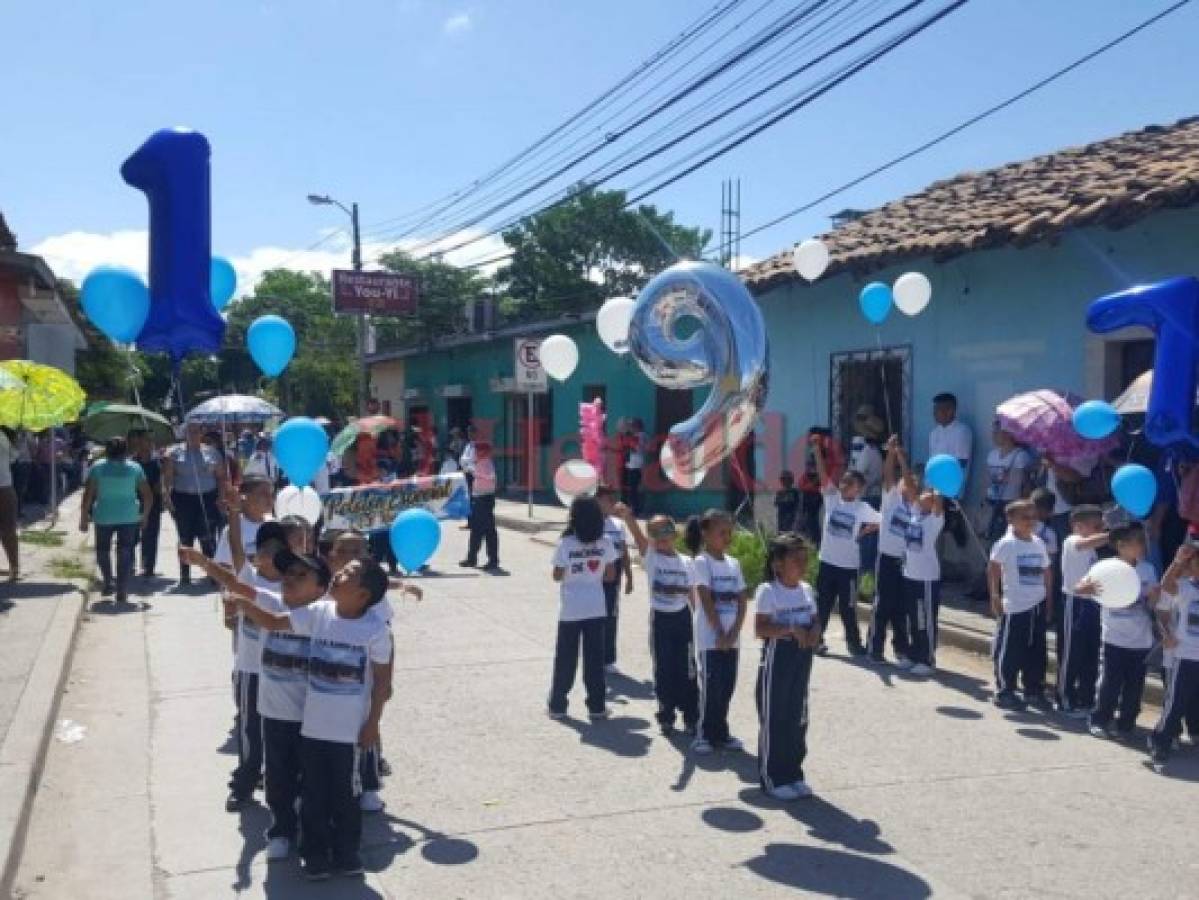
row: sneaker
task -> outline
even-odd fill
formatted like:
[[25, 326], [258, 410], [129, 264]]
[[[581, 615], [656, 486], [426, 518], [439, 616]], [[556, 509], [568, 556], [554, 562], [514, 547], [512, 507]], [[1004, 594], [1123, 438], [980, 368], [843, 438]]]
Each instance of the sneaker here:
[[1159, 749], [1153, 745], [1152, 738], [1149, 739], [1150, 755], [1150, 763], [1155, 772], [1161, 774], [1164, 770], [1169, 758], [1169, 753], [1167, 750]]
[[561, 720], [567, 717], [566, 710], [558, 711], [551, 709], [547, 709], [547, 714], [550, 719], [555, 720]]
[[814, 790], [802, 780], [800, 780], [790, 785], [797, 795], [797, 799], [811, 799], [814, 795]]
[[796, 789], [793, 785], [781, 785], [766, 789], [763, 791], [768, 797], [785, 802], [793, 801], [799, 799], [799, 795]]
[[999, 693], [994, 697], [993, 702], [996, 707], [1007, 710], [1022, 710], [1026, 704], [1013, 692], [1008, 691]]
[[738, 738], [734, 736], [730, 736], [722, 745], [723, 750], [734, 752], [743, 752], [745, 748], [743, 742]]
[[1107, 739], [1112, 736], [1107, 729], [1099, 725], [1091, 724], [1088, 728], [1089, 733], [1096, 738]]
[[468, 559], [466, 559], [459, 562], [459, 567], [468, 568], [473, 568], [477, 567], [477, 561]]
[[361, 812], [372, 813], [380, 812], [385, 808], [385, 803], [377, 791], [369, 790], [362, 793], [359, 799], [359, 804]]
[[115, 585], [111, 582], [103, 582], [100, 593], [102, 597], [108, 597], [113, 595], [115, 591]]
[[494, 572], [499, 571], [501, 567], [498, 561], [490, 561], [483, 566], [481, 570], [488, 572]]
[[270, 839], [266, 849], [266, 858], [268, 862], [280, 861], [285, 859], [289, 856], [291, 847], [290, 842], [286, 837], [279, 836]]
[[906, 657], [899, 657], [895, 664], [897, 668], [903, 671], [910, 671], [915, 665], [911, 660]]
[[918, 676], [929, 676], [933, 674], [934, 670], [931, 666], [923, 663], [915, 663], [917, 664], [912, 664], [908, 670], [911, 675]]
[[381, 777], [388, 777], [393, 774], [392, 769], [388, 761], [384, 758], [380, 756], [378, 759], [378, 770]]
[[605, 665], [604, 669], [605, 673], [610, 674], [615, 674], [619, 672], [617, 665], [614, 663], [610, 663]]
[[249, 798], [243, 797], [231, 792], [227, 798], [225, 805], [226, 811], [232, 813], [240, 812], [243, 807], [247, 804]]
[[609, 709], [605, 708], [598, 711], [589, 711], [588, 716], [591, 721], [597, 721], [609, 719], [610, 714]]
[[321, 860], [314, 860], [303, 862], [303, 874], [306, 880], [311, 881], [321, 881], [328, 880], [331, 876], [331, 868], [328, 862]]
[[692, 752], [698, 755], [711, 755], [713, 752], [713, 746], [709, 741], [701, 737], [692, 742], [691, 747]]

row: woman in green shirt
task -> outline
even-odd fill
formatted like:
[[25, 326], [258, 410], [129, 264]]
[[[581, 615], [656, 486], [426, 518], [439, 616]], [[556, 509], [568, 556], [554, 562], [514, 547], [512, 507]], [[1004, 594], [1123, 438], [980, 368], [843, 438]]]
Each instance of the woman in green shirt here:
[[[102, 596], [111, 596], [115, 591], [117, 603], [127, 603], [127, 584], [132, 573], [134, 550], [139, 534], [153, 505], [153, 495], [140, 464], [127, 459], [127, 442], [119, 437], [106, 442], [104, 460], [90, 469], [81, 506], [80, 531], [87, 531], [90, 521], [96, 524], [96, 556], [103, 581]], [[117, 542], [117, 567], [115, 585], [113, 580], [111, 550], [114, 535]]]

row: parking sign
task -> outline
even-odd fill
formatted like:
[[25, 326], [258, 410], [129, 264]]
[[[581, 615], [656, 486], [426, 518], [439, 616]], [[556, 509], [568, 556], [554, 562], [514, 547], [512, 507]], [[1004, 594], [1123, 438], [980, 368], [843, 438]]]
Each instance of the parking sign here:
[[531, 338], [516, 338], [515, 343], [515, 363], [514, 368], [516, 388], [518, 392], [544, 392], [548, 390], [547, 375], [541, 364], [539, 353], [540, 340]]

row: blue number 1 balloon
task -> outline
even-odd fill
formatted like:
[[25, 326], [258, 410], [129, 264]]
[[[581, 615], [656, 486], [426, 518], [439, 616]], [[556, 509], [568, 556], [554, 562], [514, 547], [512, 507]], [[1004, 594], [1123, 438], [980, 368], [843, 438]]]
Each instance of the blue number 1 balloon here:
[[138, 338], [139, 349], [168, 351], [177, 364], [187, 352], [213, 353], [220, 349], [225, 327], [211, 300], [210, 144], [203, 135], [190, 129], [178, 128], [157, 131], [120, 167], [124, 181], [146, 194], [150, 211], [149, 268], [150, 312]]

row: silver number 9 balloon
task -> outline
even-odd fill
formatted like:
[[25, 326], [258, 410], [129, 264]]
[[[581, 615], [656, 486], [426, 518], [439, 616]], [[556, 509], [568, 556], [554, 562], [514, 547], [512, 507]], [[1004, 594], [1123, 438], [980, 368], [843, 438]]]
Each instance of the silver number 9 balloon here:
[[[692, 389], [709, 383], [713, 386], [703, 405], [689, 418], [673, 426], [668, 439], [679, 476], [698, 476], [730, 454], [752, 430], [767, 395], [769, 367], [768, 345], [764, 323], [756, 302], [738, 277], [717, 265], [689, 260], [672, 266], [653, 278], [640, 293], [632, 313], [629, 331], [629, 350], [647, 376], [660, 386], [670, 389]], [[676, 333], [681, 320], [694, 319], [699, 327], [683, 339]]]

